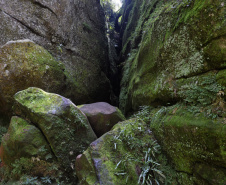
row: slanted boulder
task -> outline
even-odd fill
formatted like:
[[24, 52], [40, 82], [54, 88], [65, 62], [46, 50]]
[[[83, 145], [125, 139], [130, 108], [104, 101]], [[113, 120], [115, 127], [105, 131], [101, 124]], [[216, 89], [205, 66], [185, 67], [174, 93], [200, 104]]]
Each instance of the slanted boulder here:
[[103, 102], [99, 102], [97, 103], [89, 104], [85, 104], [81, 106], [80, 105], [80, 110], [86, 115], [94, 131], [98, 137], [111, 130], [111, 129], [114, 125], [120, 121], [122, 121], [126, 119], [118, 108], [110, 105], [110, 104]]
[[0, 157], [4, 164], [11, 165], [16, 159], [20, 159], [22, 157], [29, 158], [33, 157], [37, 157], [43, 160], [49, 160], [54, 159], [54, 157], [48, 143], [40, 130], [36, 127], [34, 125], [30, 124], [25, 120], [16, 116], [14, 116], [11, 120], [9, 128], [7, 133], [3, 136], [1, 144], [1, 148]]
[[74, 162], [77, 155], [83, 152], [96, 137], [90, 125], [86, 116], [68, 99], [56, 94], [48, 93], [38, 88], [32, 87], [25, 90], [19, 92], [15, 94], [14, 99], [15, 97], [14, 112], [19, 116], [28, 119], [32, 123], [41, 130], [43, 134], [50, 146], [54, 154], [60, 163], [64, 166], [66, 170], [72, 170], [74, 167]]
[[[150, 131], [144, 122], [140, 121], [136, 119], [131, 119], [120, 123], [116, 124], [110, 132], [108, 132], [98, 139], [90, 144], [90, 146], [83, 154], [78, 156], [76, 160], [76, 173], [79, 179], [79, 183], [82, 184], [92, 185], [95, 184], [121, 185], [128, 184], [140, 184], [137, 182], [143, 178], [139, 178], [142, 173], [142, 167], [146, 164], [148, 168], [150, 160], [148, 164], [147, 160], [153, 153], [152, 160], [156, 163], [154, 155], [159, 149]], [[157, 174], [155, 174], [156, 179], [162, 178]], [[154, 173], [156, 172], [150, 170], [149, 173]], [[146, 155], [149, 157], [144, 156]]]

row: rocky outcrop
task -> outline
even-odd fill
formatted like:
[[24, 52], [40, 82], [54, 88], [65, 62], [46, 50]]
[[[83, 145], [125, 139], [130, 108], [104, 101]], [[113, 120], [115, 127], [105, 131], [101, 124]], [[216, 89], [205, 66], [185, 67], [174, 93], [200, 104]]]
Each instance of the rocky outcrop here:
[[[145, 123], [136, 119], [133, 119], [122, 122], [115, 125], [112, 130], [90, 144], [90, 146], [83, 154], [78, 156], [76, 160], [76, 173], [79, 179], [79, 183], [82, 184], [92, 185], [95, 184], [121, 185], [126, 184], [139, 184], [139, 181], [143, 178], [139, 178], [140, 174], [142, 174], [142, 167], [148, 165], [147, 158], [152, 158], [152, 166], [155, 162], [155, 152], [158, 152], [158, 147], [154, 149], [157, 146], [153, 137], [151, 133], [149, 132]], [[149, 173], [155, 173], [156, 180], [162, 177], [150, 169]], [[149, 153], [151, 150], [152, 154]]]
[[44, 137], [45, 137], [58, 161], [62, 164], [67, 171], [70, 171], [74, 168], [73, 165], [77, 155], [81, 153], [90, 143], [96, 139], [96, 136], [93, 131], [86, 117], [70, 100], [63, 97], [59, 95], [55, 94], [48, 93], [38, 88], [30, 88], [19, 92], [14, 96], [15, 100], [14, 110], [15, 114], [20, 117], [24, 118], [33, 124], [39, 129], [40, 129]]
[[30, 124], [25, 120], [21, 118], [15, 116], [13, 117], [12, 117], [8, 131], [4, 136], [2, 139], [1, 146], [0, 151], [1, 149], [0, 156], [3, 163], [9, 165], [13, 164], [16, 160], [21, 158], [22, 157], [29, 158], [34, 157], [38, 157], [39, 159], [46, 160], [52, 160], [55, 158], [54, 157], [48, 143], [42, 133], [38, 128], [31, 124]]
[[120, 121], [126, 120], [125, 119], [125, 118], [121, 112], [117, 107], [112, 106], [109, 104], [105, 102], [99, 102], [97, 103], [90, 104], [86, 104], [78, 107], [80, 108], [80, 109], [87, 117], [91, 126], [98, 137], [102, 136], [102, 135], [111, 130], [111, 129], [114, 125]]
[[[151, 129], [162, 148], [162, 150], [166, 153], [175, 169], [181, 177], [181, 184], [224, 184], [226, 181], [226, 145], [225, 147], [226, 139], [225, 119], [222, 118], [213, 120], [207, 117], [204, 113], [196, 114], [191, 113], [192, 108], [191, 106], [189, 111], [188, 107], [180, 105], [176, 105], [169, 107], [164, 107], [153, 110], [150, 114], [153, 115], [151, 121]], [[186, 174], [191, 179], [188, 181], [186, 180], [185, 175]]]
[[[215, 86], [209, 96], [216, 95], [219, 91], [223, 91], [225, 84], [225, 66], [226, 68], [225, 31], [225, 4], [220, 0], [214, 1], [210, 0], [206, 1], [195, 0], [189, 1], [179, 1], [175, 0], [169, 1], [159, 0], [147, 1], [126, 1], [125, 9], [122, 21], [124, 30], [122, 40], [123, 47], [122, 52], [122, 56], [126, 59], [123, 70], [123, 76], [121, 84], [120, 107], [126, 112], [130, 110], [137, 110], [140, 105], [161, 105], [169, 103], [174, 103], [180, 100], [186, 100], [185, 94], [191, 89], [196, 86], [201, 86], [207, 89]], [[223, 80], [219, 81], [219, 75]]]
[[[107, 39], [105, 35], [105, 29], [104, 14], [102, 9], [98, 0], [75, 0], [63, 1], [59, 0], [55, 1], [52, 0], [48, 1], [38, 0], [26, 1], [18, 0], [14, 1], [0, 0], [0, 26], [1, 30], [0, 41], [1, 46], [10, 41], [29, 39], [46, 49], [54, 58], [58, 62], [64, 64], [68, 74], [73, 78], [69, 79], [75, 84], [76, 88], [68, 86], [67, 93], [62, 92], [63, 95], [71, 99], [74, 103], [79, 104], [100, 101], [109, 101], [110, 88], [110, 84], [105, 74], [107, 71]], [[0, 59], [0, 63], [4, 66], [4, 65]], [[49, 84], [53, 83], [50, 79]]]
[[133, 0], [135, 1], [126, 0], [125, 4], [121, 30], [122, 46], [121, 56], [124, 61], [120, 96], [120, 107], [126, 114], [131, 111], [138, 110], [139, 106], [146, 105], [153, 106], [153, 111], [143, 115], [150, 125], [150, 129], [161, 146], [171, 165], [176, 171], [175, 181], [168, 184], [224, 184], [226, 180], [225, 177], [225, 128], [226, 98], [225, 94], [226, 84], [226, 35], [225, 8], [225, 4], [222, 0], [211, 1], [189, 0], [181, 1], [175, 0], [169, 1], [161, 0], [145, 1]]

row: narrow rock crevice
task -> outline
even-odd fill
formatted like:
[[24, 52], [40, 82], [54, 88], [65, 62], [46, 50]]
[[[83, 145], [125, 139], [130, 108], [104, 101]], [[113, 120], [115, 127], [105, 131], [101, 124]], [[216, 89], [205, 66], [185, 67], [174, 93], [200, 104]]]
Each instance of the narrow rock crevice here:
[[40, 7], [48, 10], [55, 15], [58, 20], [58, 16], [57, 15], [52, 9], [45, 5], [40, 2], [36, 1], [35, 0], [34, 4], [39, 6]]

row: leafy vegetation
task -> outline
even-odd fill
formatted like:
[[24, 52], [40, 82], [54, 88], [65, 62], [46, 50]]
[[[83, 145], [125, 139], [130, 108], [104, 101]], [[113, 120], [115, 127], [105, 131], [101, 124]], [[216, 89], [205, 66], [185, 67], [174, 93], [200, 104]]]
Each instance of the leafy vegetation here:
[[52, 163], [41, 160], [37, 157], [38, 158], [24, 158], [22, 157], [14, 162], [11, 166], [4, 166], [0, 168], [0, 178], [2, 183], [11, 182], [12, 182], [24, 185], [30, 185], [35, 184], [33, 185], [40, 184], [50, 184], [54, 182], [56, 182], [59, 184], [63, 184], [64, 180], [63, 170], [61, 169], [57, 163]]
[[209, 117], [213, 119], [223, 115], [225, 111], [224, 90], [225, 88], [216, 82], [216, 78], [215, 75], [208, 75], [210, 76], [204, 76], [199, 78], [201, 79], [193, 81], [192, 83], [181, 86], [178, 95], [183, 98], [183, 102], [187, 107], [189, 111], [195, 114], [198, 113], [205, 113], [207, 117]]

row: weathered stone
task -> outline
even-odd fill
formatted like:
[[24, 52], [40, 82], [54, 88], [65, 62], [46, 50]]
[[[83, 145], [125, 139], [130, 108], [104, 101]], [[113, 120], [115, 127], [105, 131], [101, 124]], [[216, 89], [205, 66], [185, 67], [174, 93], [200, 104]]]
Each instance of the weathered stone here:
[[[138, 0], [134, 1], [126, 1], [126, 6], [123, 21], [124, 34], [123, 35], [123, 47], [122, 54], [126, 59], [123, 71], [123, 77], [121, 83], [120, 108], [126, 112], [130, 110], [137, 110], [140, 105], [160, 105], [185, 99], [182, 94], [185, 90], [182, 86], [187, 86], [192, 77], [202, 75], [210, 71], [215, 75], [220, 71], [226, 67], [226, 57], [225, 36], [226, 32], [225, 25], [225, 4], [221, 0], [211, 1], [213, 0], [202, 1], [198, 0], [186, 1], [180, 1], [174, 0], [170, 1], [158, 0], [148, 1], [150, 0], [141, 1]], [[211, 87], [210, 83], [207, 87]]]
[[[12, 1], [4, 0], [0, 0], [0, 45], [3, 45], [9, 41], [16, 40], [29, 39], [43, 47], [58, 61], [62, 62], [71, 78], [66, 80], [73, 83], [75, 86], [69, 86], [67, 90], [60, 93], [64, 96], [71, 99], [74, 103], [79, 104], [101, 101], [109, 101], [110, 89], [110, 83], [106, 76], [107, 70], [107, 48], [107, 39], [105, 33], [105, 28], [104, 13], [98, 0], [69, 0], [65, 1], [57, 0], [50, 0], [46, 1], [42, 0], [33, 0], [29, 1], [19, 0]], [[51, 79], [48, 83], [52, 83]]]
[[115, 184], [119, 185], [128, 184], [138, 184], [139, 176], [141, 172], [141, 168], [144, 162], [145, 152], [143, 152], [149, 148], [153, 147], [154, 138], [153, 137], [148, 130], [145, 123], [136, 119], [132, 119], [116, 124], [110, 132], [108, 132], [98, 139], [90, 144], [90, 146], [83, 154], [78, 156], [76, 162], [76, 173], [79, 179], [80, 184], [92, 185], [95, 184], [106, 184], [111, 185]]
[[29, 120], [39, 128], [42, 132], [50, 145], [52, 150], [54, 154], [63, 166], [68, 170], [74, 169], [73, 165], [77, 155], [82, 152], [88, 147], [90, 143], [96, 139], [96, 136], [93, 131], [89, 123], [87, 118], [70, 100], [63, 97], [59, 95], [55, 94], [48, 93], [38, 88], [29, 88], [15, 94], [14, 99], [15, 97], [14, 111], [16, 114]]
[[30, 124], [25, 120], [21, 118], [14, 116], [11, 120], [9, 128], [7, 133], [3, 136], [1, 144], [1, 149], [0, 157], [4, 164], [9, 165], [13, 164], [16, 159], [20, 159], [22, 157], [30, 158], [33, 157], [38, 157], [39, 159], [46, 160], [52, 160], [55, 158], [51, 151], [51, 150], [45, 138], [39, 129], [33, 125]]
[[42, 47], [36, 44], [29, 40], [21, 40], [19, 41], [13, 41], [9, 42], [0, 48], [0, 98], [0, 105], [1, 109], [0, 111], [3, 115], [11, 112], [11, 108], [13, 104], [13, 97], [15, 93], [26, 88], [35, 86], [44, 89], [48, 91], [57, 93], [64, 92], [64, 90], [69, 90], [69, 85], [73, 87], [73, 84], [67, 84], [67, 81], [70, 76], [66, 72], [63, 64], [55, 60], [49, 52]]
[[118, 108], [110, 105], [110, 104], [103, 102], [99, 102], [97, 103], [81, 105], [80, 109], [87, 117], [91, 126], [98, 137], [99, 137], [109, 131], [110, 131], [113, 126], [120, 121], [122, 121], [126, 119]]
[[[225, 169], [226, 165], [226, 134], [225, 119], [220, 118], [215, 120], [209, 118], [201, 113], [195, 115], [189, 111], [189, 107], [179, 105], [175, 105], [167, 108], [163, 107], [160, 109], [154, 109], [151, 113], [153, 117], [150, 125], [153, 132], [160, 145], [162, 146], [162, 150], [166, 153], [176, 170], [176, 171], [188, 174], [192, 174], [197, 179], [194, 181], [202, 182], [202, 179], [211, 184], [222, 184], [222, 180], [225, 179], [226, 173]], [[215, 173], [211, 177], [210, 175], [211, 171]], [[192, 107], [190, 107], [191, 111]], [[202, 169], [206, 168], [206, 170]]]

